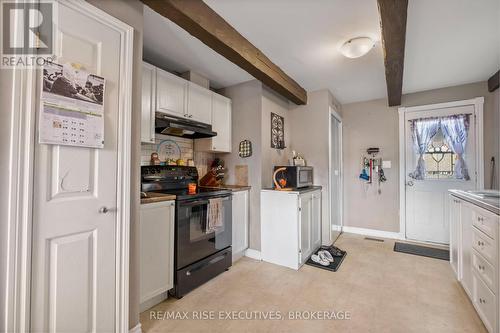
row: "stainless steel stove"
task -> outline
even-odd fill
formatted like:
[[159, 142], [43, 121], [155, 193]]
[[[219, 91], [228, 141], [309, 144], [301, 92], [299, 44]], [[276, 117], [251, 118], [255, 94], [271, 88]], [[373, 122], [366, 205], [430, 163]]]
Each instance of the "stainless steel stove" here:
[[[197, 187], [196, 193], [189, 193], [188, 188], [190, 183], [198, 183], [198, 173], [196, 167], [172, 166], [142, 166], [141, 171], [141, 192], [156, 192], [176, 195], [175, 226], [175, 254], [174, 266], [175, 270], [174, 287], [171, 294], [178, 298], [231, 267], [232, 255], [231, 247], [232, 237], [232, 230], [231, 191], [225, 190], [202, 188]], [[223, 226], [214, 231], [210, 231], [207, 226], [209, 200], [214, 198], [221, 198], [222, 206]]]

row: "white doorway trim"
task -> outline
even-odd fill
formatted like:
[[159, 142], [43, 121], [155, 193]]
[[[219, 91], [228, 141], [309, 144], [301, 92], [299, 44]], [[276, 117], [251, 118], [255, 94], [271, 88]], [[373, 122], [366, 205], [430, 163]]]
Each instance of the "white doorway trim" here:
[[[4, 298], [0, 300], [1, 304], [6, 306], [4, 313], [6, 319], [0, 329], [11, 332], [29, 332], [30, 326], [31, 244], [33, 180], [36, 123], [37, 91], [37, 82], [41, 77], [40, 72], [34, 69], [16, 69], [12, 77], [11, 101], [7, 112], [12, 112], [9, 154], [9, 181], [6, 197], [8, 204], [8, 223], [6, 269], [6, 282], [0, 287], [6, 291]], [[128, 332], [129, 292], [129, 244], [130, 210], [131, 110], [133, 50], [133, 28], [99, 9], [82, 0], [65, 0], [65, 5], [73, 8], [86, 15], [94, 17], [116, 30], [121, 37], [120, 65], [121, 89], [119, 93], [119, 123], [117, 203], [116, 271], [115, 332]]]
[[399, 118], [399, 200], [400, 235], [406, 239], [406, 187], [405, 189], [406, 177], [405, 173], [406, 167], [406, 162], [405, 121], [405, 114], [412, 112], [441, 109], [445, 108], [474, 105], [475, 118], [476, 148], [476, 152], [475, 161], [476, 159], [477, 184], [478, 188], [484, 188], [484, 165], [483, 152], [484, 148], [483, 143], [483, 113], [484, 97], [477, 97], [472, 99], [419, 106], [407, 107], [402, 107], [398, 108]]
[[342, 116], [336, 111], [335, 107], [329, 106], [329, 117], [328, 121], [329, 131], [329, 146], [328, 183], [328, 215], [329, 219], [328, 224], [328, 241], [329, 245], [333, 242], [332, 235], [332, 227], [331, 223], [332, 217], [332, 207], [331, 200], [333, 191], [332, 184], [332, 155], [331, 151], [332, 147], [332, 117], [339, 121], [340, 125], [340, 142], [339, 146], [340, 150], [340, 194], [341, 192], [339, 205], [340, 209], [340, 231], [341, 233], [344, 224], [343, 217], [343, 189], [344, 185], [343, 162], [343, 125]]

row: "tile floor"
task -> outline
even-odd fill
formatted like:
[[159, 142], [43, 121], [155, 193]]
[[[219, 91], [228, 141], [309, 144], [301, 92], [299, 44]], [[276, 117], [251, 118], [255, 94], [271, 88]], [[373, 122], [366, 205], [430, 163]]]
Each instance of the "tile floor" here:
[[[343, 234], [335, 245], [348, 251], [348, 255], [338, 272], [330, 272], [305, 265], [298, 271], [246, 258], [240, 260], [228, 271], [195, 290], [180, 300], [170, 299], [141, 314], [142, 332], [385, 332], [439, 332], [465, 332], [478, 333], [486, 331], [463, 290], [455, 279], [448, 262], [439, 260], [393, 252], [394, 241], [386, 239], [383, 243], [366, 240], [357, 235]], [[306, 315], [312, 311], [326, 311], [331, 315], [333, 310], [338, 315], [345, 313], [350, 316], [350, 320], [293, 320], [288, 317], [290, 312], [298, 311]], [[218, 320], [219, 311], [236, 311], [245, 310], [240, 315], [245, 316], [254, 311], [261, 316], [280, 313], [283, 319], [267, 320]], [[186, 313], [188, 320], [150, 319], [151, 311], [163, 316]], [[194, 311], [214, 312], [216, 320], [193, 320]]]

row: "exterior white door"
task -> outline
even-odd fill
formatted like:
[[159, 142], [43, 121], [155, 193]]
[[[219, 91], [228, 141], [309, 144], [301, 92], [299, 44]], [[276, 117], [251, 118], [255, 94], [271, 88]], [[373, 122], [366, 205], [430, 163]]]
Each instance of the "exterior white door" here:
[[[405, 177], [406, 223], [406, 237], [413, 240], [445, 244], [449, 244], [450, 229], [448, 223], [449, 206], [448, 189], [475, 189], [477, 185], [476, 162], [476, 150], [475, 109], [474, 105], [466, 105], [405, 113], [405, 157], [406, 161], [404, 172]], [[440, 129], [427, 148], [424, 158], [426, 166], [426, 172], [424, 180], [415, 180], [408, 175], [414, 171], [417, 164], [418, 156], [414, 150], [410, 124], [411, 120], [422, 118], [451, 116], [457, 114], [469, 114], [470, 124], [464, 158], [469, 171], [470, 180], [456, 179], [453, 170], [456, 156], [446, 143]]]
[[121, 303], [128, 307], [126, 295], [121, 292], [129, 286], [121, 284], [122, 264], [117, 258], [117, 253], [129, 258], [119, 250], [123, 237], [123, 227], [128, 220], [122, 213], [128, 208], [128, 189], [121, 186], [129, 177], [128, 168], [123, 169], [123, 163], [129, 163], [127, 154], [128, 141], [122, 141], [125, 136], [121, 131], [129, 131], [129, 105], [126, 101], [130, 93], [127, 89], [131, 71], [130, 62], [124, 55], [130, 52], [131, 43], [131, 28], [85, 3], [60, 1], [58, 8], [58, 23], [56, 34], [56, 54], [58, 63], [73, 63], [89, 72], [104, 77], [106, 81], [104, 100], [104, 149], [97, 149], [41, 144], [36, 143], [35, 149], [32, 247], [31, 332], [109, 332], [125, 330], [117, 313], [123, 311]]

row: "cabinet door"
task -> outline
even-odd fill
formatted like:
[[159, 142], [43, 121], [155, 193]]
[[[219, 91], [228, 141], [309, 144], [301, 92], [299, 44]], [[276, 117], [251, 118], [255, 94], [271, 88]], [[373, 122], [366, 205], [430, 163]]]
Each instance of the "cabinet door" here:
[[174, 209], [175, 205], [173, 201], [164, 202], [145, 204], [141, 205], [140, 215], [140, 302], [142, 303], [154, 297], [167, 291], [173, 287], [173, 277], [174, 269], [173, 265], [174, 255]]
[[450, 263], [453, 269], [458, 280], [461, 280], [461, 267], [459, 263], [460, 243], [461, 243], [460, 236], [461, 227], [460, 214], [460, 200], [450, 194], [449, 199], [449, 212], [450, 238]]
[[316, 250], [321, 244], [321, 192], [317, 191], [312, 193], [311, 221], [312, 235], [311, 233], [312, 239], [311, 243], [312, 245], [311, 251]]
[[187, 109], [188, 117], [193, 120], [207, 124], [211, 124], [212, 102], [212, 93], [211, 91], [192, 82], [188, 82], [189, 86], [188, 95]]
[[155, 85], [155, 67], [149, 64], [143, 62], [142, 71], [142, 92], [141, 115], [141, 142], [148, 143], [155, 143], [155, 130], [154, 126], [155, 118], [155, 109], [154, 105], [155, 99], [154, 89]]
[[459, 251], [459, 259], [461, 256], [461, 265], [460, 263], [462, 277], [461, 282], [464, 289], [472, 299], [472, 236], [473, 232], [472, 221], [472, 207], [467, 203], [462, 201], [460, 205], [460, 217], [462, 229], [461, 234], [462, 234], [461, 247], [461, 254]]
[[231, 125], [232, 127], [231, 119], [231, 100], [223, 96], [214, 93], [212, 101], [212, 129], [217, 132], [217, 136], [211, 138], [212, 142], [212, 150], [219, 152], [231, 152]]
[[488, 331], [489, 332], [497, 332], [496, 329], [497, 322], [496, 314], [497, 310], [496, 301], [496, 297], [481, 279], [475, 271], [472, 276], [472, 288], [473, 294], [472, 301], [479, 315]]
[[312, 251], [311, 236], [311, 219], [312, 199], [312, 195], [308, 193], [299, 196], [299, 207], [300, 219], [299, 228], [300, 242], [299, 259], [301, 264], [305, 263], [305, 262], [310, 255]]
[[168, 114], [179, 117], [187, 117], [186, 106], [187, 86], [188, 82], [183, 79], [163, 70], [156, 68], [156, 111], [162, 112]]
[[249, 213], [248, 206], [248, 191], [240, 191], [236, 192], [233, 192], [232, 197], [232, 246], [233, 254], [237, 254], [242, 252], [248, 248], [248, 217]]

